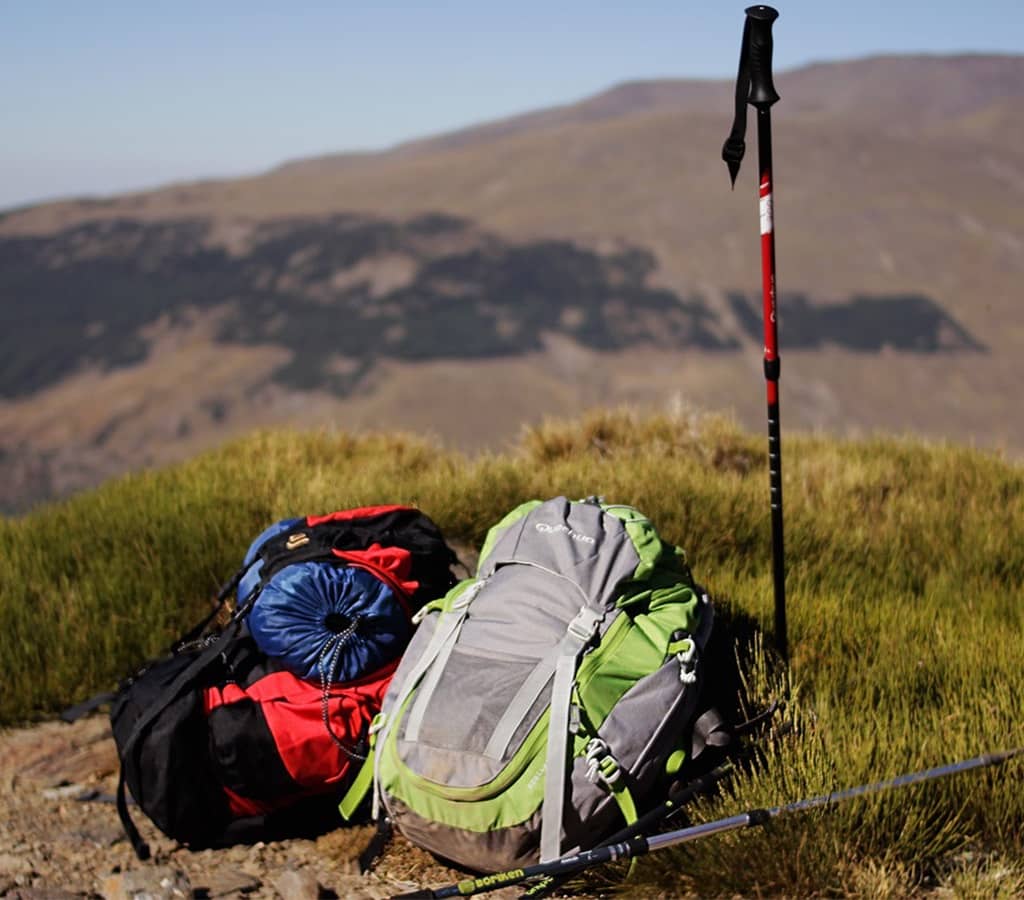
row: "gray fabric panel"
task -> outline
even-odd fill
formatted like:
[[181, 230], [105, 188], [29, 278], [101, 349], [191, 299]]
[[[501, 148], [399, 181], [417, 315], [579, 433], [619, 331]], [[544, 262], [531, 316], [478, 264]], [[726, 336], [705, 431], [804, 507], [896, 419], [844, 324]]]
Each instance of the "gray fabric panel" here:
[[634, 573], [640, 559], [628, 536], [621, 520], [604, 512], [598, 505], [586, 503], [573, 503], [562, 496], [541, 504], [500, 536], [478, 574], [484, 576], [492, 574], [506, 564], [516, 562], [527, 562], [570, 577], [598, 609], [613, 601], [617, 584]]
[[554, 650], [565, 633], [568, 623], [575, 617], [585, 599], [563, 580], [540, 569], [528, 566], [509, 566], [501, 569], [488, 579], [485, 586], [477, 596], [460, 636], [459, 644], [490, 654], [514, 654], [521, 658], [531, 658], [538, 661]]
[[[399, 741], [399, 752], [406, 764], [415, 772], [445, 785], [473, 788], [490, 782], [501, 769], [502, 760], [482, 758], [495, 729], [523, 684], [543, 659], [554, 658], [569, 623], [579, 611], [580, 602], [548, 573], [532, 567], [518, 566], [496, 572], [475, 598], [462, 625], [458, 640], [426, 710], [417, 745]], [[546, 707], [546, 701], [533, 704], [522, 722], [515, 729], [502, 759], [511, 758]], [[404, 737], [404, 729], [400, 727], [398, 738]]]
[[[698, 701], [700, 680], [690, 686], [679, 681], [679, 664], [673, 657], [655, 672], [638, 682], [625, 694], [599, 729], [599, 736], [606, 741], [621, 767], [629, 772], [630, 790], [641, 812], [655, 801], [648, 795], [664, 771], [664, 762], [668, 754], [682, 745], [682, 736]], [[586, 778], [587, 766], [585, 758], [576, 758], [571, 778], [572, 806], [578, 827], [610, 817], [617, 823], [621, 822], [617, 804], [606, 787], [591, 784]], [[582, 833], [573, 828], [571, 818], [566, 817], [566, 848], [576, 848], [586, 837], [586, 829]]]
[[425, 820], [416, 814], [398, 799], [388, 796], [385, 804], [394, 822], [409, 841], [471, 870], [488, 873], [524, 866], [538, 861], [539, 814], [535, 815], [521, 825], [482, 832], [468, 832]]
[[426, 650], [433, 636], [439, 617], [438, 613], [431, 613], [417, 626], [398, 666], [382, 702], [382, 711], [389, 714], [409, 673], [414, 669], [418, 661]]
[[495, 660], [483, 667], [478, 657], [461, 653], [456, 644], [435, 690], [420, 729], [419, 739], [415, 744], [404, 742], [404, 726], [399, 729], [399, 751], [406, 764], [416, 773], [449, 786], [474, 787], [489, 783], [497, 774], [505, 763], [484, 757], [487, 744], [504, 711], [536, 664], [536, 660]]

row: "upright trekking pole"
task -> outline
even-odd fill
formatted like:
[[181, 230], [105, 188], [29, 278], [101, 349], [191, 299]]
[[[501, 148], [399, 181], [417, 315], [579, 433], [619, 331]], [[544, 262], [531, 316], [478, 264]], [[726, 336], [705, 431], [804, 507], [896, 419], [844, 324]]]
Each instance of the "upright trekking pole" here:
[[788, 659], [788, 647], [785, 602], [785, 574], [783, 528], [783, 502], [778, 382], [780, 375], [777, 328], [777, 296], [773, 209], [773, 188], [770, 108], [779, 98], [774, 87], [772, 73], [772, 25], [779, 13], [768, 5], [747, 7], [735, 96], [735, 115], [731, 133], [725, 143], [722, 154], [734, 187], [745, 149], [746, 107], [748, 103], [756, 108], [758, 122], [759, 194], [764, 322], [764, 371], [766, 380], [769, 435], [769, 464], [773, 563], [775, 641], [783, 660]]

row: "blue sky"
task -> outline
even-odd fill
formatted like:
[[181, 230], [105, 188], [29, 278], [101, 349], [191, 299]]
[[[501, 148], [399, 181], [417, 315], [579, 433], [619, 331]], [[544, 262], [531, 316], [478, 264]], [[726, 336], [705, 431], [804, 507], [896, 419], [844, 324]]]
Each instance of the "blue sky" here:
[[[109, 193], [188, 178], [255, 173], [292, 158], [351, 149], [368, 149], [540, 107], [569, 102], [628, 79], [672, 77], [734, 78], [746, 3], [643, 0], [611, 6], [593, 2], [454, 2], [361, 4], [299, 0], [289, 3], [178, 0], [174, 3], [0, 0], [0, 208], [49, 197]], [[975, 3], [907, 0], [777, 0], [780, 17], [774, 29], [776, 70], [885, 52], [1024, 52], [1024, 15], [1018, 2], [983, 0]]]

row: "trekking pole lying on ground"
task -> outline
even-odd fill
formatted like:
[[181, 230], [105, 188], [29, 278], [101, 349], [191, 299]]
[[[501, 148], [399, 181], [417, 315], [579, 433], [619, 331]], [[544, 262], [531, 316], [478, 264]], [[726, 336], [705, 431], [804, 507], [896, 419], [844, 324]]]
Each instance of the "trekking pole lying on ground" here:
[[975, 769], [1001, 764], [1023, 753], [1024, 746], [1003, 752], [986, 754], [974, 758], [896, 777], [890, 780], [849, 788], [780, 806], [751, 810], [737, 815], [660, 834], [647, 836], [637, 835], [625, 841], [614, 843], [554, 860], [500, 873], [467, 879], [438, 889], [424, 889], [393, 896], [391, 900], [438, 900], [442, 898], [472, 895], [519, 883], [531, 878], [575, 874], [593, 866], [613, 861], [631, 859], [651, 852], [720, 833], [763, 825], [780, 815], [830, 806], [849, 799], [924, 782]]
[[[735, 766], [727, 761], [687, 783], [679, 786], [669, 792], [664, 802], [639, 818], [636, 822], [622, 829], [606, 839], [606, 845], [610, 846], [630, 839], [647, 831], [668, 819], [699, 794], [709, 791], [713, 786], [733, 773]], [[564, 883], [576, 870], [546, 876], [528, 889], [520, 898], [536, 898], [545, 897]]]
[[774, 87], [772, 72], [772, 25], [779, 13], [770, 6], [758, 5], [747, 8], [736, 87], [734, 120], [731, 132], [723, 147], [722, 156], [728, 167], [733, 187], [745, 152], [746, 107], [748, 103], [756, 108], [758, 124], [759, 201], [764, 321], [764, 371], [766, 380], [769, 433], [769, 462], [775, 615], [774, 629], [776, 646], [784, 661], [789, 657], [785, 605], [785, 579], [783, 525], [783, 508], [778, 380], [780, 376], [780, 359], [778, 351], [771, 131], [771, 106], [780, 99]]
[[[656, 829], [673, 817], [698, 795], [707, 793], [720, 782], [732, 775], [737, 769], [738, 750], [732, 745], [735, 740], [769, 724], [781, 705], [776, 700], [768, 708], [732, 729], [730, 751], [723, 761], [687, 782], [677, 782], [671, 786], [663, 802], [651, 809], [631, 824], [626, 826], [603, 841], [605, 845], [615, 844]], [[539, 879], [520, 896], [520, 900], [542, 898], [557, 890], [573, 873], [564, 873]]]

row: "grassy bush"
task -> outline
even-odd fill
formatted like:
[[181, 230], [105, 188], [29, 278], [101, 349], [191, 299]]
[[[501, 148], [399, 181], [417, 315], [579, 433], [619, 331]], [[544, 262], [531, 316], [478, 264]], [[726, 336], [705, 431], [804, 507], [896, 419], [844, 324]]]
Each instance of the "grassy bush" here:
[[[0, 654], [7, 682], [0, 696], [0, 723], [33, 720], [109, 685], [142, 659], [158, 652], [205, 611], [219, 583], [233, 572], [252, 537], [277, 518], [369, 503], [398, 502], [419, 505], [454, 542], [478, 546], [488, 526], [518, 502], [533, 497], [599, 495], [647, 510], [665, 536], [681, 545], [727, 619], [772, 623], [765, 439], [717, 418], [633, 416], [601, 411], [576, 422], [546, 424], [526, 433], [517, 452], [468, 459], [407, 435], [258, 434], [180, 466], [125, 478], [22, 519], [0, 522]], [[740, 642], [752, 697], [779, 695], [782, 675], [792, 680], [785, 724], [763, 746], [765, 765], [690, 810], [694, 820], [708, 820], [759, 805], [774, 805], [1024, 743], [1021, 640], [1024, 590], [1024, 469], [995, 455], [910, 440], [839, 441], [798, 435], [786, 439], [784, 461], [791, 666], [786, 674], [771, 665], [770, 635]], [[1012, 896], [1024, 881], [1024, 803], [1018, 762], [978, 772], [773, 821], [769, 828], [724, 834], [642, 860], [629, 889], [640, 893], [898, 895], [932, 887], [951, 896]]]

